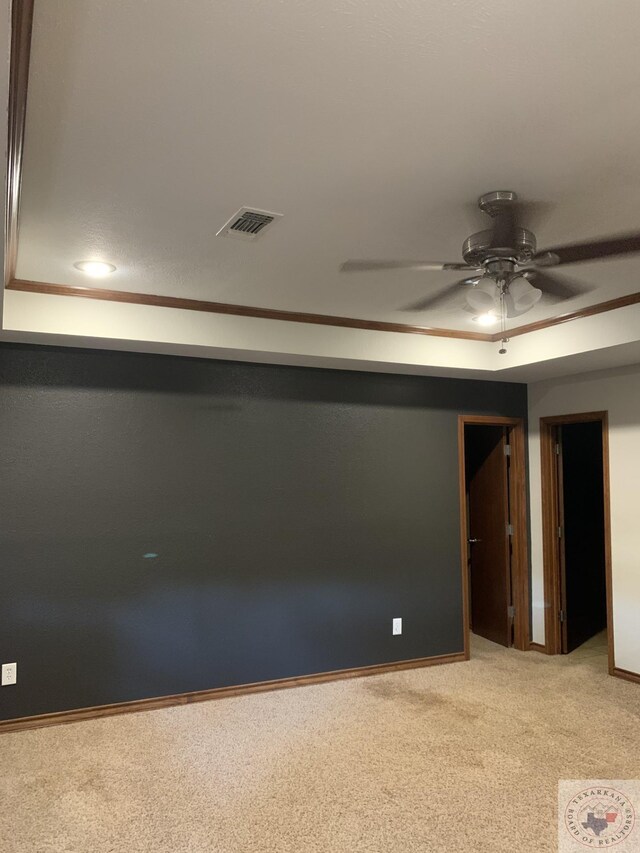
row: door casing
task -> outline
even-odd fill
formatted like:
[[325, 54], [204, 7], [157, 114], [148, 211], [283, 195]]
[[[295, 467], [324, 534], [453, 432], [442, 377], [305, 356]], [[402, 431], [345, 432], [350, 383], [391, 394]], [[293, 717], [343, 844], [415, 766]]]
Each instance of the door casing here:
[[587, 422], [600, 422], [602, 426], [604, 513], [605, 565], [608, 648], [608, 665], [610, 674], [615, 674], [613, 627], [611, 556], [611, 538], [608, 416], [608, 411], [598, 411], [540, 418], [540, 434], [543, 540], [544, 595], [545, 609], [545, 644], [544, 651], [548, 654], [562, 654], [562, 633], [559, 615], [561, 607], [561, 569], [558, 542], [558, 528], [560, 524], [560, 510], [557, 491], [558, 461], [555, 446], [555, 428], [560, 425]]
[[485, 415], [458, 415], [458, 426], [461, 566], [462, 572], [464, 656], [468, 660], [470, 655], [470, 640], [469, 617], [470, 598], [468, 570], [468, 560], [465, 458], [465, 425], [479, 424], [508, 427], [510, 448], [509, 485], [511, 507], [512, 541], [512, 601], [515, 609], [514, 620], [513, 648], [525, 651], [530, 647], [530, 575], [529, 566], [526, 491], [526, 471], [525, 428], [524, 419]]

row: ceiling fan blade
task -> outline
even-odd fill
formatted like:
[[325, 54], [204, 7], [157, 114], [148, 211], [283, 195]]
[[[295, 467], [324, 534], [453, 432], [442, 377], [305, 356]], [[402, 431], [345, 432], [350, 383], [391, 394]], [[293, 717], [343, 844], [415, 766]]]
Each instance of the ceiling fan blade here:
[[373, 271], [380, 270], [405, 269], [423, 271], [464, 270], [475, 270], [475, 268], [462, 263], [437, 263], [426, 261], [392, 260], [350, 260], [343, 263], [340, 268], [343, 272]]
[[594, 289], [593, 287], [574, 280], [554, 275], [546, 271], [538, 270], [524, 271], [524, 276], [536, 287], [542, 290], [544, 295], [552, 300], [557, 302], [567, 300], [589, 292]]
[[407, 312], [415, 312], [430, 309], [451, 301], [453, 295], [459, 292], [460, 287], [469, 285], [476, 279], [470, 280], [465, 279], [450, 285], [435, 294], [428, 296], [402, 307], [400, 310]]
[[550, 248], [536, 254], [532, 262], [538, 266], [553, 266], [597, 260], [603, 258], [635, 253], [640, 252], [640, 233], [634, 233], [605, 239]]

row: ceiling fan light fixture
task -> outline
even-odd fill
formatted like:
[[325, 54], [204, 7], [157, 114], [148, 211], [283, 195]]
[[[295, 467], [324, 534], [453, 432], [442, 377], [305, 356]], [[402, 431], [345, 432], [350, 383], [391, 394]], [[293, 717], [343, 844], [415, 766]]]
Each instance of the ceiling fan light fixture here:
[[489, 326], [493, 325], [498, 322], [499, 318], [494, 312], [490, 311], [491, 312], [486, 312], [473, 317], [472, 320], [482, 326]]
[[470, 307], [480, 314], [488, 313], [494, 311], [498, 308], [498, 292], [497, 285], [491, 276], [484, 276], [477, 285], [471, 287], [466, 295], [466, 300]]
[[524, 313], [534, 307], [540, 299], [543, 291], [531, 285], [527, 279], [523, 276], [519, 275], [509, 283], [508, 292], [513, 305], [514, 310], [518, 314]]

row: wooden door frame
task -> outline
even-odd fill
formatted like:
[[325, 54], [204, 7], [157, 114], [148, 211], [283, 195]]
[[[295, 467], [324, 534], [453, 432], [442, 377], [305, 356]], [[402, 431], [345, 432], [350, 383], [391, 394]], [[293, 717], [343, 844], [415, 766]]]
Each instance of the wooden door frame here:
[[614, 674], [613, 610], [612, 601], [611, 532], [608, 411], [597, 411], [540, 418], [540, 444], [541, 464], [544, 592], [545, 634], [545, 650], [547, 654], [561, 654], [561, 627], [559, 619], [561, 578], [558, 539], [559, 512], [557, 487], [558, 459], [555, 447], [555, 429], [560, 425], [600, 421], [602, 429], [604, 520], [605, 569], [609, 674]]
[[509, 473], [510, 508], [513, 527], [511, 576], [512, 592], [512, 601], [515, 607], [513, 648], [524, 651], [530, 648], [530, 576], [528, 546], [526, 476], [526, 436], [524, 419], [487, 415], [465, 415], [458, 415], [459, 494], [460, 506], [460, 536], [462, 572], [464, 651], [465, 660], [470, 658], [470, 631], [469, 624], [470, 596], [468, 572], [468, 561], [465, 453], [465, 425], [509, 426], [509, 441], [511, 449]]

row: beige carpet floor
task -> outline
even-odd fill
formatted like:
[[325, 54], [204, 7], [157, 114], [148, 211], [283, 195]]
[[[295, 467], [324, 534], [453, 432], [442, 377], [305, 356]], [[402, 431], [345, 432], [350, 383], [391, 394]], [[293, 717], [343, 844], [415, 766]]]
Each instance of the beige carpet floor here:
[[640, 777], [640, 686], [607, 676], [604, 649], [596, 640], [567, 658], [550, 658], [535, 652], [519, 653], [474, 638], [472, 661], [449, 665], [229, 699], [0, 736], [0, 849], [5, 853], [303, 853], [388, 853], [556, 851], [556, 787], [559, 779], [627, 779]]

